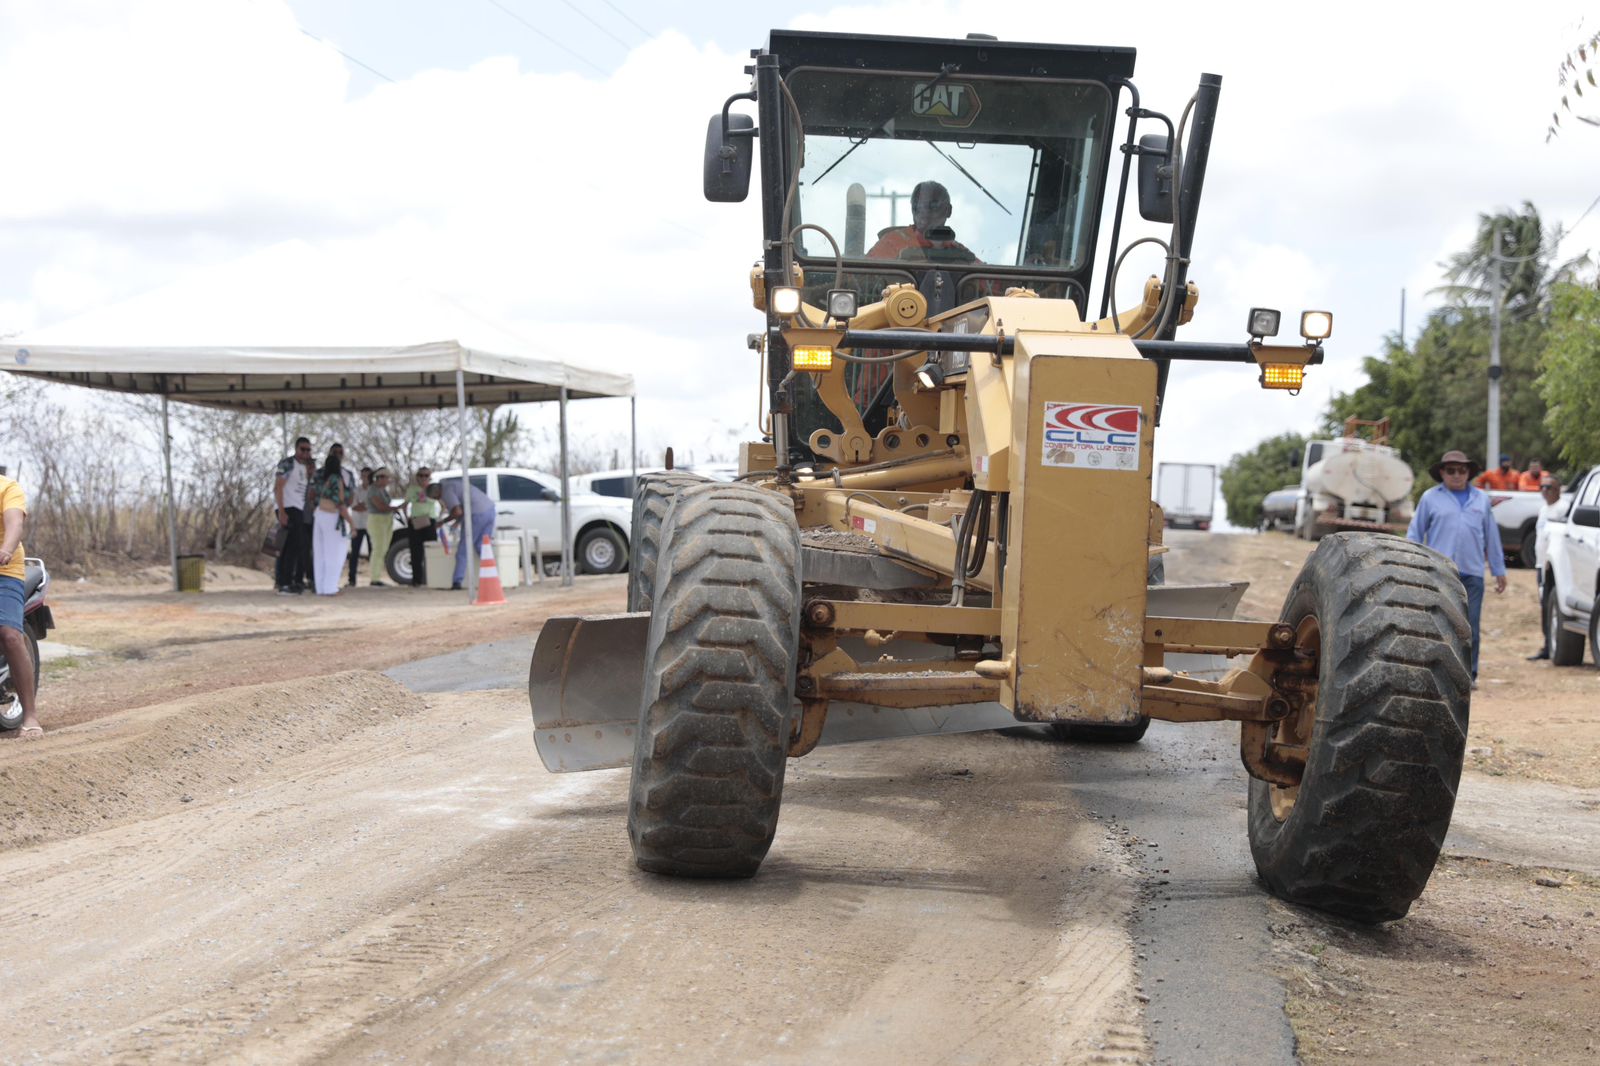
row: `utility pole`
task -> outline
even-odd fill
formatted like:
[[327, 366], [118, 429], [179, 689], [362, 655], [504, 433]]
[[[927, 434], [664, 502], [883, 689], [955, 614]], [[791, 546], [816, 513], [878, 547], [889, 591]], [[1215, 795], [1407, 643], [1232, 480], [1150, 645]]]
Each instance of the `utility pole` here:
[[1400, 347], [1403, 351], [1406, 347], [1406, 291], [1403, 287], [1400, 294], [1400, 314], [1399, 327]]
[[1500, 381], [1502, 373], [1500, 357], [1502, 288], [1500, 227], [1497, 223], [1493, 228], [1490, 264], [1491, 268], [1491, 333], [1488, 376], [1488, 415], [1486, 455], [1484, 461], [1484, 469], [1495, 469], [1501, 452], [1500, 439]]

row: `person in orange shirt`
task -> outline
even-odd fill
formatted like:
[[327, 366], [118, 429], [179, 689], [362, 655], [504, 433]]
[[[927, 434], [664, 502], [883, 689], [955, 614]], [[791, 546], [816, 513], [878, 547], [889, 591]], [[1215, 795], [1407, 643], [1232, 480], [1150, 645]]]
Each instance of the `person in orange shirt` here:
[[1498, 469], [1485, 471], [1476, 478], [1473, 483], [1476, 487], [1487, 490], [1518, 491], [1521, 475], [1513, 469], [1511, 455], [1501, 454]]
[[975, 262], [976, 256], [954, 239], [953, 231], [948, 228], [947, 223], [952, 212], [952, 202], [947, 189], [940, 182], [929, 180], [916, 184], [911, 197], [913, 225], [888, 228], [880, 232], [879, 239], [867, 253], [870, 258], [893, 259], [923, 259], [927, 256], [907, 253], [912, 250], [925, 251], [929, 249], [949, 250]]
[[1542, 491], [1542, 480], [1547, 476], [1543, 470], [1541, 460], [1537, 458], [1530, 458], [1527, 470], [1520, 475], [1518, 486], [1519, 491]]
[[25, 496], [20, 484], [0, 475], [0, 519], [3, 523], [3, 531], [0, 535], [0, 647], [9, 666], [12, 685], [23, 707], [23, 716], [19, 730], [20, 737], [26, 740], [39, 738], [44, 733], [37, 717], [36, 698], [36, 682], [31, 655], [23, 632], [25, 599], [24, 584], [26, 576], [24, 549], [21, 540], [27, 517]]

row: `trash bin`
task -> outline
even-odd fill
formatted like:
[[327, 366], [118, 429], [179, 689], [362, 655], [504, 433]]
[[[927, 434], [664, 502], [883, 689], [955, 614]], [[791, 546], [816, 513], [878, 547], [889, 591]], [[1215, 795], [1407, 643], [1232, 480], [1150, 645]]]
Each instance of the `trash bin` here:
[[523, 539], [518, 531], [497, 531], [493, 544], [496, 565], [503, 588], [509, 589], [523, 584], [523, 554], [522, 547]]
[[447, 555], [438, 540], [432, 540], [425, 543], [424, 548], [426, 572], [426, 587], [432, 589], [446, 589], [450, 588], [455, 560], [454, 555]]
[[178, 592], [202, 592], [205, 570], [205, 556], [200, 554], [178, 555], [177, 563]]

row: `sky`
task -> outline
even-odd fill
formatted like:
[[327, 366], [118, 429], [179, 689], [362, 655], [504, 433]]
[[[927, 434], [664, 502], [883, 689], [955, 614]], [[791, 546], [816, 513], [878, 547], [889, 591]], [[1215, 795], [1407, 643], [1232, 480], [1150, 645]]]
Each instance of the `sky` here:
[[[1403, 289], [1411, 338], [1436, 300], [1440, 261], [1471, 239], [1480, 213], [1531, 201], [1549, 224], [1581, 222], [1559, 248], [1562, 258], [1600, 246], [1600, 161], [1600, 129], [1572, 124], [1546, 144], [1560, 57], [1588, 31], [1582, 3], [1472, 4], [1230, 5], [1225, 19], [1209, 4], [1150, 2], [1131, 20], [1122, 6], [945, 2], [774, 6], [721, 2], [658, 6], [627, 0], [0, 0], [0, 98], [7, 99], [7, 164], [0, 168], [0, 337], [61, 325], [292, 241], [310, 242], [351, 267], [424, 285], [527, 340], [535, 353], [635, 374], [642, 442], [704, 459], [729, 456], [755, 422], [759, 373], [744, 337], [762, 325], [750, 302], [746, 273], [759, 254], [759, 206], [706, 204], [698, 182], [706, 118], [749, 82], [741, 70], [772, 25], [816, 29], [1134, 46], [1143, 103], [1176, 116], [1204, 71], [1224, 79], [1190, 275], [1202, 298], [1181, 339], [1238, 342], [1250, 306], [1282, 308], [1290, 335], [1300, 309], [1333, 310], [1336, 332], [1300, 396], [1261, 392], [1249, 367], [1188, 365], [1174, 370], [1156, 458], [1221, 463], [1272, 434], [1313, 429], [1333, 394], [1361, 384], [1361, 360], [1399, 328]], [[615, 438], [628, 413], [616, 400], [574, 405], [575, 436]], [[1125, 306], [1160, 261], [1134, 252], [1119, 287]], [[524, 413], [534, 428], [554, 420], [552, 409]], [[1126, 239], [1162, 232], [1139, 223]]]

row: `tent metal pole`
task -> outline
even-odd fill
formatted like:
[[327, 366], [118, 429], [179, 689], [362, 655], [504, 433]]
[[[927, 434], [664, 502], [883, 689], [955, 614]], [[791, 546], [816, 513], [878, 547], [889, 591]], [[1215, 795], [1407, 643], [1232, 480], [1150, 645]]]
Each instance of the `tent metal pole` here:
[[572, 531], [571, 524], [568, 441], [568, 422], [567, 418], [568, 388], [562, 385], [559, 404], [559, 433], [561, 488], [561, 528], [562, 542], [561, 565], [561, 587], [570, 587], [573, 583]]
[[167, 511], [167, 520], [169, 539], [169, 560], [171, 567], [174, 591], [181, 591], [178, 566], [177, 527], [171, 453], [170, 410], [167, 381], [164, 375], [161, 380], [162, 394], [162, 444]]
[[637, 437], [636, 396], [630, 396], [630, 448], [631, 484], [634, 494], [637, 494], [638, 482]]
[[280, 402], [280, 409], [281, 429], [285, 454], [293, 455], [293, 449], [287, 422], [287, 409], [285, 405]]
[[468, 421], [463, 370], [458, 366], [456, 373], [456, 382], [461, 448], [461, 493], [463, 516], [462, 535], [457, 550], [466, 553], [466, 586], [468, 602], [475, 602], [477, 587], [477, 574], [471, 562], [475, 549], [472, 522], [472, 497], [469, 471], [470, 457]]

